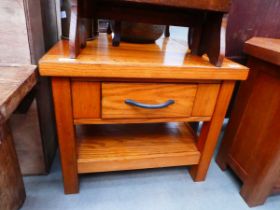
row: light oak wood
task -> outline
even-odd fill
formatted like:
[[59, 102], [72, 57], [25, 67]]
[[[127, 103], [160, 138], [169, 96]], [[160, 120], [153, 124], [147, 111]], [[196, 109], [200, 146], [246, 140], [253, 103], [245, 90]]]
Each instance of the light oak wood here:
[[235, 84], [235, 81], [224, 81], [221, 86], [217, 100], [216, 106], [211, 120], [210, 122], [204, 122], [201, 135], [200, 136], [197, 143], [201, 153], [201, 158], [198, 165], [192, 167], [190, 170], [191, 175], [195, 181], [201, 181], [205, 180], [208, 168], [209, 168], [210, 162], [214, 152], [218, 139], [225, 115], [227, 110], [228, 105], [230, 101]]
[[73, 123], [72, 111], [71, 88], [70, 79], [66, 78], [52, 78], [52, 84], [54, 104], [56, 119], [56, 123], [59, 143], [60, 155], [63, 176], [64, 186], [64, 190], [65, 194], [77, 193], [79, 191], [79, 187], [77, 171], [76, 144], [75, 135], [75, 131]]
[[[216, 84], [222, 82], [219, 80], [207, 80], [189, 79], [185, 80], [169, 79], [162, 79], [150, 78], [148, 79], [141, 79], [140, 82], [143, 83], [159, 83], [157, 82], [164, 83], [174, 83], [179, 84], [186, 83], [187, 80], [187, 83], [197, 83], [212, 84]], [[90, 82], [88, 81], [95, 82], [101, 82], [99, 81], [106, 82], [132, 82], [139, 83], [139, 79], [135, 78], [103, 78], [85, 77], [75, 77], [70, 79], [73, 81], [83, 81]]]
[[[64, 147], [72, 145], [68, 153], [65, 148], [61, 154], [63, 158], [77, 161], [77, 168], [74, 169], [72, 162], [62, 164], [71, 171], [71, 177], [75, 180], [72, 187], [77, 187], [75, 173], [85, 173], [107, 171], [136, 169], [185, 165], [192, 165], [191, 173], [195, 181], [204, 181], [214, 151], [225, 114], [233, 89], [236, 80], [245, 80], [248, 73], [248, 68], [226, 60], [221, 68], [211, 65], [206, 57], [189, 56], [187, 47], [171, 39], [159, 39], [156, 44], [146, 44], [142, 45], [123, 43], [117, 49], [110, 46], [111, 38], [101, 34], [98, 39], [88, 43], [76, 60], [67, 59], [68, 49], [68, 42], [59, 42], [41, 61], [41, 74], [54, 77], [58, 87], [52, 89], [57, 95], [58, 102], [54, 101], [57, 107], [58, 116], [63, 115], [58, 126], [62, 134], [60, 142]], [[82, 101], [90, 100], [95, 91], [91, 89], [90, 84], [101, 83], [101, 98], [95, 97], [95, 103], [102, 103], [101, 110], [101, 118], [78, 118], [74, 119], [68, 90], [69, 80], [73, 83], [85, 83], [82, 91], [75, 91], [76, 97], [86, 92]], [[131, 108], [124, 103], [124, 99], [133, 99], [139, 102], [152, 104], [161, 103], [174, 98], [179, 106], [173, 110], [172, 106], [165, 110], [152, 110], [138, 111], [138, 108]], [[205, 121], [201, 134], [197, 141], [194, 132], [182, 123], [167, 123], [153, 124], [157, 122], [170, 122], [171, 120], [178, 121]], [[73, 124], [78, 125], [76, 134], [77, 142], [76, 147], [73, 137]], [[101, 124], [99, 125], [79, 125], [77, 124]], [[62, 124], [64, 118], [66, 118], [66, 125]], [[79, 99], [73, 103], [79, 105]], [[70, 181], [65, 187], [71, 187]], [[70, 135], [65, 135], [68, 128]], [[61, 94], [62, 88], [66, 94]], [[75, 147], [77, 152], [72, 152]], [[63, 106], [67, 106], [66, 112]]]
[[194, 104], [192, 112], [192, 116], [200, 117], [201, 116], [212, 116], [216, 103], [216, 99], [217, 99], [220, 87], [220, 84], [199, 84], [198, 87]]
[[199, 160], [200, 154], [197, 149], [195, 143], [195, 138], [194, 134], [189, 126], [182, 123], [162, 123], [158, 124], [148, 124], [116, 125], [97, 125], [79, 126], [77, 129], [78, 149], [78, 172], [81, 173], [123, 170], [141, 169], [146, 168], [162, 167], [197, 164]]
[[100, 118], [101, 108], [101, 84], [98, 82], [83, 82], [75, 81], [71, 83], [72, 94], [73, 114], [73, 115], [75, 119], [86, 118]]
[[210, 64], [207, 57], [202, 57], [190, 55], [186, 46], [177, 42], [172, 39], [160, 39], [154, 44], [143, 45], [139, 44], [123, 43], [118, 47], [111, 47], [111, 38], [104, 34], [100, 34], [97, 39], [87, 43], [87, 47], [83, 49], [77, 59], [68, 59], [69, 46], [67, 41], [59, 41], [40, 61], [40, 74], [43, 76], [58, 76], [81, 77], [108, 78], [113, 79], [115, 78], [130, 79], [178, 80], [186, 80], [190, 79], [195, 80], [246, 80], [248, 73], [248, 68], [229, 60], [225, 59], [221, 67], [217, 67]]
[[[111, 119], [116, 118], [155, 118], [178, 117], [187, 117], [191, 115], [194, 99], [196, 94], [197, 86], [196, 84], [181, 85], [179, 84], [158, 84], [130, 83], [102, 83], [102, 118], [106, 119], [107, 118]], [[127, 99], [131, 99], [137, 102], [147, 104], [161, 104], [169, 100], [174, 100], [175, 103], [165, 108], [159, 109], [147, 109], [141, 108], [126, 104], [125, 101]]]
[[172, 117], [173, 118], [160, 118], [142, 119], [144, 118], [136, 119], [137, 118], [129, 119], [123, 119], [125, 118], [119, 119], [74, 119], [74, 124], [78, 125], [85, 124], [118, 124], [137, 123], [150, 123], [169, 122], [195, 122], [206, 121], [210, 121], [211, 117], [193, 117], [183, 118], [185, 117], [180, 118], [176, 118]]

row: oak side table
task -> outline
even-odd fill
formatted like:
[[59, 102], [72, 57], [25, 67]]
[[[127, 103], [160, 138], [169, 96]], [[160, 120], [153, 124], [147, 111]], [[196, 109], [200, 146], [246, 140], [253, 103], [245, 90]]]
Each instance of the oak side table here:
[[229, 166], [238, 176], [243, 181], [243, 185], [241, 189], [241, 194], [249, 206], [255, 206], [263, 204], [269, 195], [280, 192], [280, 125], [279, 121], [280, 117], [280, 39], [260, 38], [255, 37], [246, 42], [245, 47], [245, 51], [249, 56], [248, 65], [251, 69], [248, 80], [242, 83], [240, 88], [230, 121], [217, 157], [217, 161], [220, 167], [224, 170]]
[[36, 76], [35, 72], [36, 66], [31, 65], [24, 66], [0, 66], [0, 210], [15, 210], [20, 208], [24, 201], [26, 196], [24, 186], [16, 152], [14, 146], [13, 140], [8, 121], [10, 117], [22, 100], [33, 87], [36, 83]]
[[[98, 39], [88, 42], [87, 47], [83, 49], [77, 59], [68, 59], [69, 45], [67, 41], [59, 41], [40, 61], [40, 75], [51, 77], [52, 81], [53, 95], [57, 124], [65, 193], [78, 193], [79, 189], [78, 175], [85, 173], [177, 166], [185, 166], [190, 165], [190, 173], [195, 181], [204, 181], [212, 157], [227, 108], [236, 80], [246, 80], [248, 72], [248, 68], [225, 59], [222, 67], [217, 67], [209, 63], [208, 58], [190, 55], [187, 47], [172, 39], [160, 39], [154, 44], [145, 44], [147, 45], [123, 43], [117, 48], [111, 46], [111, 38], [105, 34], [100, 34]], [[196, 122], [204, 121], [201, 134], [198, 138], [186, 122]]]

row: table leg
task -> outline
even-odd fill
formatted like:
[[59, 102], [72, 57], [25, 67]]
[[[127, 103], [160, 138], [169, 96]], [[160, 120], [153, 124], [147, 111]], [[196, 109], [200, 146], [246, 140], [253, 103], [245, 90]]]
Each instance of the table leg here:
[[168, 25], [165, 26], [164, 36], [166, 37], [170, 37], [170, 26]]
[[199, 52], [202, 50], [200, 46], [200, 43], [202, 35], [202, 27], [200, 26], [196, 26], [198, 27], [189, 27], [188, 36], [188, 41], [189, 49], [191, 50], [191, 54], [196, 55], [202, 56], [204, 54], [204, 50], [203, 52]]
[[118, 46], [120, 45], [121, 37], [121, 21], [115, 21], [114, 26], [114, 36], [112, 41], [112, 45], [114, 46]]
[[15, 210], [20, 208], [24, 201], [26, 196], [24, 186], [20, 169], [12, 137], [9, 126], [5, 123], [4, 125], [0, 125], [0, 210]]
[[200, 152], [201, 152], [201, 156], [199, 164], [191, 167], [190, 173], [194, 181], [204, 181], [215, 149], [223, 122], [227, 109], [229, 103], [232, 95], [235, 84], [235, 81], [224, 81], [221, 85], [217, 101], [214, 112], [212, 118], [210, 122], [204, 122], [198, 141], [197, 146]]
[[52, 78], [52, 87], [54, 103], [56, 119], [56, 124], [57, 128], [60, 153], [64, 183], [64, 190], [65, 194], [78, 193], [79, 189], [78, 176], [77, 167], [75, 131], [75, 128], [73, 122], [72, 102], [71, 95], [71, 90], [70, 79], [66, 78]]

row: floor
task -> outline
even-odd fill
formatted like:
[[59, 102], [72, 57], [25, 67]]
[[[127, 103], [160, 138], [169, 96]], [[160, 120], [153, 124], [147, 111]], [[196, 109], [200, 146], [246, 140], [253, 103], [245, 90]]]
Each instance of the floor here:
[[[213, 160], [210, 167], [206, 181], [198, 183], [194, 183], [189, 175], [186, 167], [182, 167], [155, 169], [132, 171], [92, 174], [80, 176], [80, 193], [72, 195], [64, 195], [63, 191], [61, 170], [58, 155], [48, 176], [32, 176], [24, 178], [27, 196], [27, 198], [21, 210], [213, 210], [245, 210], [250, 209], [243, 200], [239, 194], [241, 184], [231, 171], [222, 172]], [[280, 195], [269, 197], [265, 205], [253, 209], [258, 210], [280, 210]]]

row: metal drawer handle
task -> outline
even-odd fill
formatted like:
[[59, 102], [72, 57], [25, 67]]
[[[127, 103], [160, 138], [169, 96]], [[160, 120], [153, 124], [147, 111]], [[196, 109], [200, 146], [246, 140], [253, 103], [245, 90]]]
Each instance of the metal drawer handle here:
[[145, 104], [134, 101], [130, 99], [126, 99], [125, 102], [126, 104], [142, 108], [149, 109], [160, 109], [165, 108], [175, 103], [175, 101], [173, 100], [169, 100], [161, 104], [154, 105], [152, 104]]

